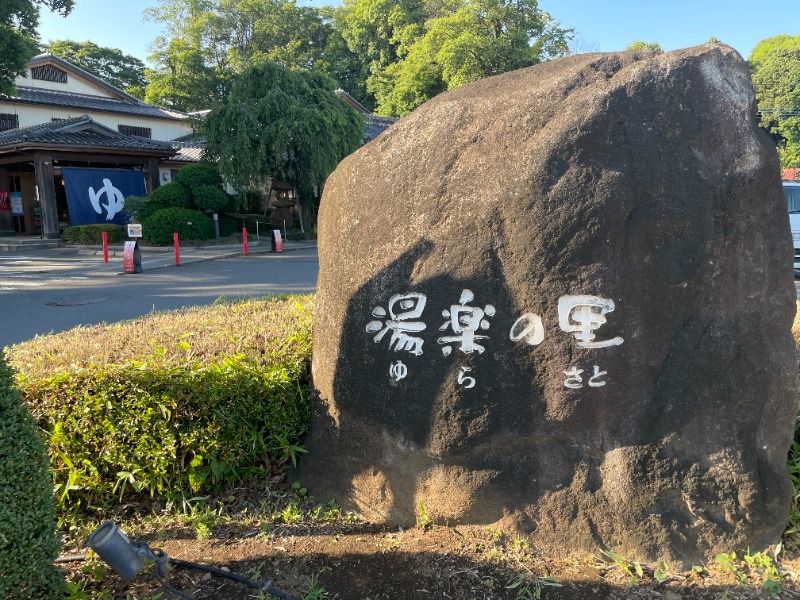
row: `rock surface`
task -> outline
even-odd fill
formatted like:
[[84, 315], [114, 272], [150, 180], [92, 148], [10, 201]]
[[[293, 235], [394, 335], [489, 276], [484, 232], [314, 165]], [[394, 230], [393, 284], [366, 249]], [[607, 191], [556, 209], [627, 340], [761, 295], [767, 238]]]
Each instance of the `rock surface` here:
[[797, 405], [795, 351], [790, 329], [795, 308], [788, 218], [774, 146], [756, 127], [753, 94], [746, 63], [729, 46], [708, 45], [658, 55], [644, 52], [579, 55], [484, 80], [437, 96], [342, 163], [327, 182], [319, 219], [320, 266], [312, 374], [318, 394], [306, 455], [296, 475], [321, 502], [331, 498], [375, 521], [409, 525], [423, 506], [427, 516], [451, 523], [491, 524], [528, 533], [536, 549], [560, 553], [607, 548], [639, 560], [701, 561], [720, 551], [761, 548], [778, 540], [787, 520], [791, 489], [785, 466]]

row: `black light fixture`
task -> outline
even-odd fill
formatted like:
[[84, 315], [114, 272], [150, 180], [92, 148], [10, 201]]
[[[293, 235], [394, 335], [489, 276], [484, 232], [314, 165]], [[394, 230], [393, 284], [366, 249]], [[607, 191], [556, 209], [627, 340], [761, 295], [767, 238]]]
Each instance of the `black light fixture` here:
[[153, 575], [165, 589], [179, 597], [188, 600], [195, 600], [193, 596], [175, 589], [166, 583], [163, 578], [167, 573], [169, 564], [200, 570], [232, 580], [247, 586], [267, 593], [283, 600], [298, 600], [273, 586], [271, 580], [263, 584], [233, 573], [205, 565], [169, 558], [166, 552], [158, 548], [152, 549], [144, 542], [130, 540], [127, 535], [112, 522], [108, 521], [96, 528], [87, 541], [87, 545], [110, 567], [119, 575], [125, 579], [131, 579], [140, 573], [148, 562], [154, 563]]

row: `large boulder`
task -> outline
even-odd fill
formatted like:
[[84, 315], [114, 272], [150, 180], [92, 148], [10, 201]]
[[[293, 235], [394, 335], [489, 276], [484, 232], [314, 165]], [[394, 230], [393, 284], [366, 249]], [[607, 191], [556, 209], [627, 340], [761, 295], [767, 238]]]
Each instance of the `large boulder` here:
[[312, 376], [319, 394], [300, 478], [319, 499], [331, 498], [377, 522], [411, 524], [421, 503], [428, 515], [450, 523], [494, 524], [530, 533], [538, 549], [553, 551], [611, 549], [638, 560], [698, 561], [724, 549], [761, 548], [780, 539], [792, 496], [785, 464], [797, 406], [795, 351], [790, 329], [795, 309], [791, 239], [774, 144], [755, 126], [754, 100], [747, 64], [725, 45], [708, 45], [663, 54], [640, 52], [578, 55], [476, 82], [436, 97], [341, 163], [326, 185], [320, 213], [320, 261]]

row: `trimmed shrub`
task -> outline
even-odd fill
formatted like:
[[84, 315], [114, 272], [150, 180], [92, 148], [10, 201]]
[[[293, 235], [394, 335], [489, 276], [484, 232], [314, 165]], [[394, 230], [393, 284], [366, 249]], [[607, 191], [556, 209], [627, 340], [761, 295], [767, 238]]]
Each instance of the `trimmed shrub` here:
[[0, 581], [0, 597], [27, 600], [63, 599], [63, 575], [53, 563], [59, 552], [59, 543], [56, 533], [55, 505], [52, 494], [53, 487], [44, 442], [40, 439], [35, 423], [14, 385], [14, 374], [0, 348]]
[[178, 173], [175, 178], [176, 181], [191, 191], [203, 186], [210, 186], [221, 187], [223, 184], [223, 180], [216, 168], [202, 164], [185, 165]]
[[196, 240], [211, 239], [213, 235], [213, 222], [211, 218], [199, 211], [183, 208], [166, 208], [156, 212], [142, 223], [143, 240], [154, 245], [167, 245], [173, 242], [173, 233], [178, 233], [180, 240]]
[[178, 182], [173, 181], [157, 188], [152, 195], [152, 200], [167, 208], [179, 207], [182, 208], [189, 208], [192, 206], [191, 197], [189, 190]]
[[127, 231], [125, 227], [113, 224], [96, 224], [89, 225], [69, 227], [64, 230], [63, 235], [68, 242], [83, 244], [92, 244], [94, 245], [102, 243], [102, 233], [107, 232], [108, 243], [119, 243], [127, 239]]
[[142, 223], [147, 219], [160, 210], [167, 208], [164, 204], [152, 198], [149, 198], [138, 207], [138, 223]]
[[236, 218], [229, 215], [221, 214], [219, 217], [219, 225], [220, 237], [228, 237], [234, 234], [238, 231], [241, 231], [240, 221]]
[[124, 212], [128, 218], [127, 221], [134, 223], [140, 223], [141, 216], [139, 211], [144, 204], [150, 201], [149, 197], [144, 197], [131, 195], [125, 198]]
[[214, 212], [220, 212], [229, 204], [229, 196], [220, 186], [204, 185], [192, 189], [192, 198], [195, 205], [198, 209]]
[[46, 431], [60, 506], [68, 522], [88, 512], [97, 517], [125, 496], [175, 499], [218, 491], [223, 484], [279, 468], [296, 457], [300, 436], [306, 431], [310, 417], [310, 365], [312, 344], [313, 296], [291, 296], [287, 298], [251, 300], [151, 315], [138, 320], [104, 327], [81, 328], [14, 346], [14, 363], [26, 368], [19, 385], [42, 429]]

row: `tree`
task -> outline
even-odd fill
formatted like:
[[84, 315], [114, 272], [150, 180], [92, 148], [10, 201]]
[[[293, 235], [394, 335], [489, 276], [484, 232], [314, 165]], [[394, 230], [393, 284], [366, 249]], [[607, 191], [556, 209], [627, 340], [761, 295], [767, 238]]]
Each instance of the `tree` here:
[[441, 92], [486, 77], [532, 65], [569, 52], [568, 44], [573, 30], [561, 29], [547, 13], [539, 9], [537, 0], [457, 0], [439, 8], [439, 16], [426, 22], [424, 34], [418, 37], [409, 45], [402, 45], [405, 55], [382, 71], [374, 71], [368, 81], [368, 88], [376, 97], [379, 113], [400, 116], [406, 114], [428, 99]]
[[663, 51], [662, 47], [656, 42], [651, 42], [647, 43], [642, 41], [635, 41], [625, 48], [629, 51], [636, 50], [647, 50], [662, 53]]
[[37, 32], [40, 6], [44, 6], [64, 16], [68, 15], [74, 4], [74, 0], [0, 0], [0, 94], [11, 95], [14, 91], [14, 81], [17, 76], [24, 74], [27, 62], [37, 51]]
[[754, 88], [761, 118], [760, 124], [777, 141], [782, 167], [787, 168], [800, 166], [800, 36], [779, 35], [760, 41], [754, 48], [748, 61], [751, 69]]
[[241, 192], [253, 187], [264, 186], [270, 179], [286, 179], [294, 181], [302, 199], [307, 202], [342, 158], [358, 147], [363, 131], [363, 119], [332, 92], [335, 83], [317, 73], [289, 70], [273, 63], [263, 63], [249, 68], [235, 79], [225, 105], [211, 112], [205, 120], [202, 128], [207, 140], [206, 152], [211, 159], [216, 161], [220, 173], [227, 182]]
[[146, 85], [144, 64], [138, 58], [122, 53], [120, 49], [96, 46], [92, 41], [80, 42], [69, 40], [58, 40], [49, 42], [45, 48], [51, 53], [73, 63], [103, 80], [125, 91], [141, 93]]

